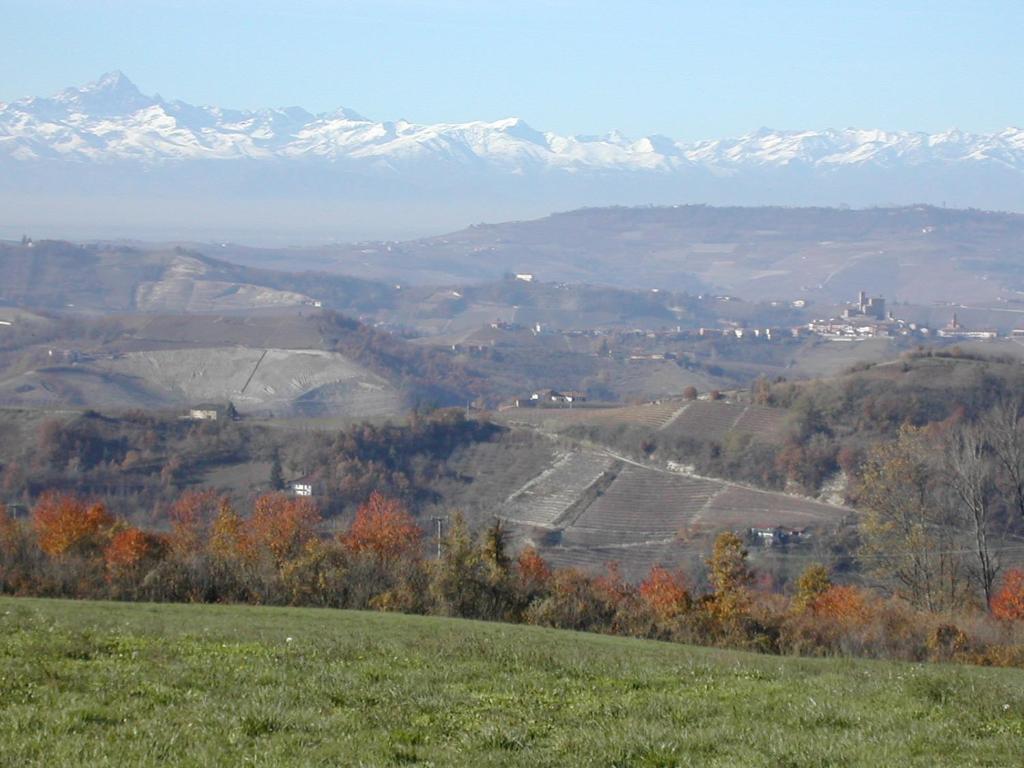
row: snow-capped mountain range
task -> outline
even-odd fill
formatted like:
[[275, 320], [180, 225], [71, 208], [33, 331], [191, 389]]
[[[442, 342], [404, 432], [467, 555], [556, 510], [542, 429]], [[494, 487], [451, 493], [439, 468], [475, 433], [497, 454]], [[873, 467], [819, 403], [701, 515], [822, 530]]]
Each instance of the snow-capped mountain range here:
[[[285, 200], [357, 201], [364, 206], [432, 205], [431, 223], [443, 227], [588, 205], [699, 202], [742, 204], [873, 204], [948, 201], [951, 205], [1024, 210], [1024, 129], [1010, 128], [987, 135], [952, 130], [940, 133], [874, 130], [759, 130], [738, 138], [685, 142], [658, 135], [630, 138], [615, 132], [602, 136], [564, 135], [536, 130], [521, 119], [428, 125], [368, 119], [347, 108], [316, 115], [297, 107], [248, 111], [195, 105], [142, 94], [122, 72], [111, 72], [93, 82], [48, 96], [0, 103], [0, 200], [14, 200], [17, 211], [37, 211], [48, 200], [132, 198], [232, 200], [233, 205], [252, 196]], [[211, 226], [216, 226], [215, 201], [200, 208]]]
[[1024, 129], [1010, 128], [994, 134], [972, 134], [954, 130], [935, 134], [856, 129], [789, 131], [762, 129], [742, 137], [686, 143], [658, 135], [632, 139], [615, 132], [604, 136], [566, 136], [536, 130], [521, 119], [426, 125], [368, 119], [347, 108], [315, 115], [297, 107], [249, 111], [200, 106], [143, 95], [122, 72], [110, 72], [94, 82], [62, 91], [49, 98], [31, 97], [0, 105], [0, 152], [16, 160], [60, 159], [85, 162], [134, 161], [149, 164], [204, 159], [360, 160], [383, 166], [427, 160], [463, 165], [484, 165], [515, 174], [533, 170], [670, 172], [701, 166], [726, 172], [745, 167], [803, 165], [820, 168], [849, 166], [942, 163], [988, 163], [1024, 172]]

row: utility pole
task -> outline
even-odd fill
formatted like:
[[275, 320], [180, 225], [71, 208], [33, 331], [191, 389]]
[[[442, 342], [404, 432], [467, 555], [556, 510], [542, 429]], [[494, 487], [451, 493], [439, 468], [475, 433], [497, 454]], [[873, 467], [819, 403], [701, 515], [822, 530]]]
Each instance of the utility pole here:
[[436, 558], [440, 560], [442, 553], [442, 544], [443, 528], [447, 518], [439, 516], [436, 516], [431, 518], [435, 526], [436, 534]]

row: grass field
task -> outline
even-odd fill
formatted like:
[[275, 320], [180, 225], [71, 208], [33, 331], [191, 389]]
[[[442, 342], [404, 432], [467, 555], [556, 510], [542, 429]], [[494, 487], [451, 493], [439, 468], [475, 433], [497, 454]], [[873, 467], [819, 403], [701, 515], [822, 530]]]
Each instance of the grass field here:
[[859, 766], [1020, 765], [1024, 762], [1024, 672], [962, 667], [776, 658], [526, 627], [406, 616], [304, 609], [94, 603], [0, 598], [0, 766], [329, 765]]

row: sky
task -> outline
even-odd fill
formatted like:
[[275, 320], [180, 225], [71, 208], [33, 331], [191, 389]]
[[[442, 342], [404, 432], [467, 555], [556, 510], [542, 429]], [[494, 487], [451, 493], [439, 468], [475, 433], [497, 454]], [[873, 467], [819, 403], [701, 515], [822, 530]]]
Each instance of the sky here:
[[316, 113], [346, 106], [370, 118], [433, 123], [520, 116], [538, 130], [598, 135], [616, 129], [632, 136], [658, 133], [685, 140], [742, 135], [763, 126], [785, 130], [853, 127], [937, 131], [953, 128], [986, 132], [1024, 123], [1024, 2], [987, 0], [834, 0], [769, 2], [637, 0], [632, 2], [401, 0], [0, 0], [0, 101], [51, 93], [119, 68], [147, 94], [236, 108], [300, 105]]

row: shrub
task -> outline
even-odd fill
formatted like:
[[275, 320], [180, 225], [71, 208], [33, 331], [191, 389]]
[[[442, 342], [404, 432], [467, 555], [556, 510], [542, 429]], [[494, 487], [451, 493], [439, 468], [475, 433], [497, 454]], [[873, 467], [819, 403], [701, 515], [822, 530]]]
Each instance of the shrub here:
[[1003, 580], [1001, 587], [993, 597], [991, 607], [992, 614], [997, 618], [1006, 621], [1024, 621], [1024, 570], [1015, 568], [1008, 571]]

